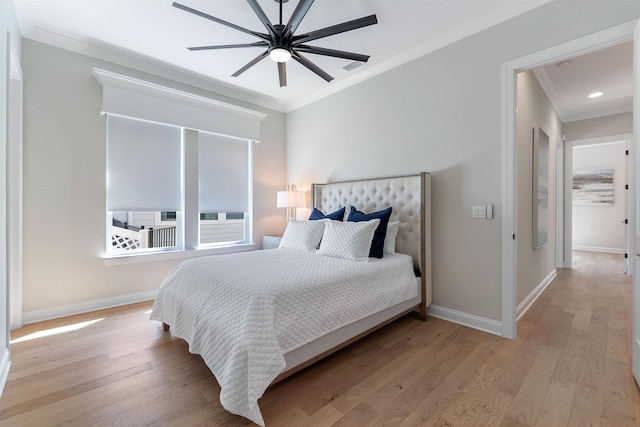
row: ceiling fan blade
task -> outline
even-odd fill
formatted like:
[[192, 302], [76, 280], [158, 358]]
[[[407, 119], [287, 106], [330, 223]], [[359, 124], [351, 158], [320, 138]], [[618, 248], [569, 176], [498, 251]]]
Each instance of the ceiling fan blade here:
[[290, 18], [285, 30], [287, 34], [294, 34], [303, 19], [311, 6], [315, 0], [300, 0], [296, 8]]
[[176, 2], [172, 2], [172, 6], [182, 10], [204, 18], [225, 26], [229, 27], [234, 29], [260, 38], [264, 40], [269, 41], [270, 39], [269, 35], [253, 31], [223, 20], [212, 16]]
[[308, 33], [293, 37], [292, 42], [294, 46], [310, 41], [353, 30], [356, 29], [372, 25], [377, 24], [377, 19], [376, 14], [339, 24], [313, 31]]
[[279, 81], [280, 87], [282, 87], [287, 86], [286, 71], [286, 62], [278, 62], [278, 67]]
[[259, 55], [247, 64], [231, 75], [234, 77], [237, 77], [256, 64], [266, 57], [268, 56], [268, 50], [266, 50], [261, 54]]
[[268, 31], [272, 38], [276, 39], [276, 32], [274, 26], [273, 26], [263, 10], [259, 5], [256, 0], [247, 0], [250, 6]]
[[371, 56], [355, 53], [325, 48], [313, 46], [303, 45], [297, 45], [292, 49], [303, 52], [346, 59], [362, 62], [367, 62], [370, 57]]
[[220, 49], [234, 48], [255, 47], [267, 47], [268, 43], [264, 41], [260, 41], [260, 42], [241, 44], [218, 45], [206, 46], [188, 47], [187, 49], [191, 51], [209, 50]]
[[332, 76], [325, 72], [313, 63], [306, 58], [299, 54], [298, 52], [294, 51], [292, 54], [292, 58], [310, 70], [315, 73], [326, 81], [329, 82], [333, 80]]

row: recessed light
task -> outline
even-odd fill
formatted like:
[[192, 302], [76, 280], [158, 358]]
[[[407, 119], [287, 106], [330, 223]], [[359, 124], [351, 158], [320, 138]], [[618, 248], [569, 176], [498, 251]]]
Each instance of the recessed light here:
[[590, 94], [589, 93], [588, 98], [595, 98], [599, 97], [603, 95], [603, 92], [594, 92]]

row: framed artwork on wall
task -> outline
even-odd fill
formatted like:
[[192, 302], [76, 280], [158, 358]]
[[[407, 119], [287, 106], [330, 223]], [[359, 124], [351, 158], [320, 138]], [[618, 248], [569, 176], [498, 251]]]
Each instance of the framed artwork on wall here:
[[549, 214], [549, 137], [541, 128], [538, 127], [533, 129], [533, 163], [532, 214], [533, 232], [532, 237], [533, 248], [539, 248], [548, 242]]
[[605, 169], [599, 170], [580, 172], [574, 172], [573, 177], [573, 190], [572, 199], [574, 205], [597, 206], [613, 206], [614, 202], [613, 198], [614, 194], [614, 187], [613, 185], [614, 169]]

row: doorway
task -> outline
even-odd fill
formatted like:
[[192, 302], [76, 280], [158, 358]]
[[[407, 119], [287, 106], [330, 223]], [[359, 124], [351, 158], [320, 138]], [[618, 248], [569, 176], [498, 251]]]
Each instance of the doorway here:
[[[516, 168], [518, 150], [516, 146], [516, 74], [549, 64], [559, 63], [574, 58], [578, 54], [589, 53], [622, 43], [632, 38], [636, 22], [630, 22], [563, 44], [513, 60], [503, 64], [503, 128], [503, 164], [504, 176], [502, 188], [504, 196], [502, 238], [503, 247], [502, 256], [503, 261], [502, 282], [502, 336], [509, 338], [516, 338], [517, 294], [517, 259], [517, 245], [516, 236], [518, 211], [517, 207], [518, 195]], [[561, 266], [561, 255], [565, 252], [567, 245], [563, 233], [557, 233], [552, 237], [557, 248], [556, 266]], [[554, 213], [557, 224], [564, 224], [565, 216], [564, 207], [559, 203]], [[565, 176], [563, 163], [558, 162], [557, 176]], [[629, 226], [633, 227], [633, 216], [629, 216]], [[563, 154], [558, 156], [559, 160], [564, 157], [564, 150], [558, 150]], [[564, 192], [564, 187], [560, 185], [560, 192]]]
[[565, 231], [567, 246], [565, 254], [569, 261], [563, 267], [573, 268], [577, 257], [585, 256], [583, 252], [593, 252], [617, 254], [611, 258], [619, 261], [618, 270], [626, 274], [631, 274], [628, 259], [630, 240], [628, 191], [629, 187], [628, 157], [631, 135], [619, 135], [566, 142], [565, 183], [567, 197], [565, 201]]

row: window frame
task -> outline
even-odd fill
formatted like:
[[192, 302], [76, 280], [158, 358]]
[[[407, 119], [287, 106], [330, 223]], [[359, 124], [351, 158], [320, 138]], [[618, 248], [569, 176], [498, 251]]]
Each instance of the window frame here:
[[[200, 213], [198, 207], [198, 131], [182, 128], [182, 156], [181, 160], [182, 176], [181, 190], [182, 194], [182, 202], [181, 211], [177, 211], [177, 221], [162, 221], [160, 211], [155, 211], [155, 226], [176, 226], [176, 246], [157, 248], [140, 248], [132, 250], [112, 250], [110, 246], [112, 238], [112, 213], [107, 211], [106, 233], [107, 241], [105, 242], [106, 252], [102, 259], [120, 259], [134, 257], [142, 257], [153, 262], [157, 257], [151, 256], [166, 253], [192, 253], [196, 250], [200, 256], [201, 252], [216, 253], [228, 253], [255, 249], [253, 238], [253, 149], [254, 141], [246, 140], [248, 147], [247, 161], [249, 162], [248, 175], [248, 212], [244, 212], [244, 219], [226, 219], [226, 213], [224, 221], [218, 220], [200, 220]], [[210, 243], [200, 243], [200, 223], [223, 223], [239, 223], [244, 222], [244, 240]], [[187, 218], [197, 218], [196, 222]], [[185, 183], [193, 183], [189, 186]]]
[[[255, 249], [253, 238], [253, 145], [261, 140], [261, 121], [268, 116], [266, 113], [238, 106], [207, 97], [146, 81], [94, 67], [93, 76], [102, 88], [101, 115], [111, 114], [175, 126], [183, 129], [182, 174], [182, 201], [178, 226], [181, 249], [158, 252], [114, 253], [108, 251], [111, 240], [112, 217], [106, 209], [105, 253], [100, 256], [107, 265], [113, 265], [170, 259], [178, 259], [206, 255], [237, 252]], [[197, 130], [231, 136], [247, 141], [249, 145], [248, 196], [248, 211], [245, 220], [245, 242], [222, 247], [208, 248], [198, 248], [198, 220], [197, 163], [193, 174], [193, 161], [197, 161]], [[194, 157], [194, 143], [196, 144]]]

